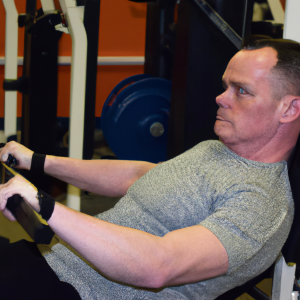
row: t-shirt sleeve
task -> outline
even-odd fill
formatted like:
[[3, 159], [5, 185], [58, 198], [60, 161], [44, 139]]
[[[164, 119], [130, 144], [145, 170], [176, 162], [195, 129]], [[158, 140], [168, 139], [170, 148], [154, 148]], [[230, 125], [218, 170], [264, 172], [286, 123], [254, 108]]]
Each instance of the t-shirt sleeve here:
[[245, 264], [255, 256], [270, 238], [275, 237], [286, 218], [288, 213], [288, 203], [283, 199], [274, 205], [272, 199], [268, 199], [264, 193], [259, 193], [251, 191], [244, 191], [234, 194], [232, 197], [220, 202], [216, 208], [213, 214], [208, 217], [199, 224], [207, 228], [218, 238], [225, 248], [227, 252], [229, 260], [229, 268], [227, 274], [229, 274], [241, 266]]

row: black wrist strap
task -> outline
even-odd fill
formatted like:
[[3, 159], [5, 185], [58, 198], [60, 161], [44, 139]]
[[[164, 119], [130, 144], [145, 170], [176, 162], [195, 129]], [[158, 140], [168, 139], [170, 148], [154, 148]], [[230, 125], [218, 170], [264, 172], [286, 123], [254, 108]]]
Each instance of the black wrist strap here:
[[47, 155], [43, 154], [33, 153], [31, 164], [30, 172], [36, 174], [34, 175], [40, 176], [44, 175], [44, 167], [46, 156]]
[[50, 196], [41, 190], [39, 188], [38, 191], [37, 198], [39, 199], [40, 211], [39, 213], [44, 220], [48, 221], [51, 217], [53, 213], [55, 204], [55, 200]]

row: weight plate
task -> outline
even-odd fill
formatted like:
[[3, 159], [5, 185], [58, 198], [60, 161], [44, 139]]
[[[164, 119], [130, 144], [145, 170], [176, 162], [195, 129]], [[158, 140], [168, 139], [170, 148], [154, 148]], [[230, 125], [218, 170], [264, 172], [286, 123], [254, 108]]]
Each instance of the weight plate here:
[[152, 76], [145, 74], [138, 74], [140, 75], [135, 75], [127, 78], [123, 80], [115, 86], [115, 87], [111, 92], [107, 98], [102, 109], [102, 110], [101, 118], [102, 122], [106, 123], [106, 118], [109, 118], [109, 115], [114, 113], [113, 112], [118, 106], [120, 101], [123, 101], [124, 98], [123, 93], [124, 89], [133, 84], [143, 79], [151, 78]]
[[[168, 132], [168, 120], [170, 108], [171, 90], [171, 82], [165, 79], [152, 77], [140, 80], [124, 88], [117, 96], [110, 108], [104, 110], [101, 116], [101, 123], [104, 136], [110, 147], [117, 157], [124, 160], [141, 160], [155, 163], [166, 160], [167, 130]], [[109, 107], [107, 102], [112, 100], [109, 97], [106, 102], [106, 107]]]

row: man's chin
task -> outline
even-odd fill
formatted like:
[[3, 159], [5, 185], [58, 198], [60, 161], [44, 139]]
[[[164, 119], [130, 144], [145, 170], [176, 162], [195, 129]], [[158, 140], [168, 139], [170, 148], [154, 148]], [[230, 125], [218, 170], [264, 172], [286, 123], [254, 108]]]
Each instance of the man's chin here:
[[219, 137], [220, 140], [225, 140], [231, 136], [229, 132], [228, 131], [227, 129], [222, 126], [217, 126], [217, 124], [215, 124], [214, 129], [215, 134]]

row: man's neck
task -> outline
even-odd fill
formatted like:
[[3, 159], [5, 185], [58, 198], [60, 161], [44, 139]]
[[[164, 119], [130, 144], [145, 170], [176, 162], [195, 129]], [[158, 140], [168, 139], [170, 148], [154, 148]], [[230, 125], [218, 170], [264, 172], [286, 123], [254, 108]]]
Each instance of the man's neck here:
[[260, 143], [260, 142], [248, 144], [234, 145], [229, 145], [224, 143], [228, 148], [237, 154], [247, 159], [267, 163], [274, 163], [279, 162], [283, 160], [287, 162], [296, 144], [297, 140], [299, 134], [298, 129], [291, 128], [288, 133], [284, 130], [279, 130], [275, 136], [268, 141], [264, 143]]

